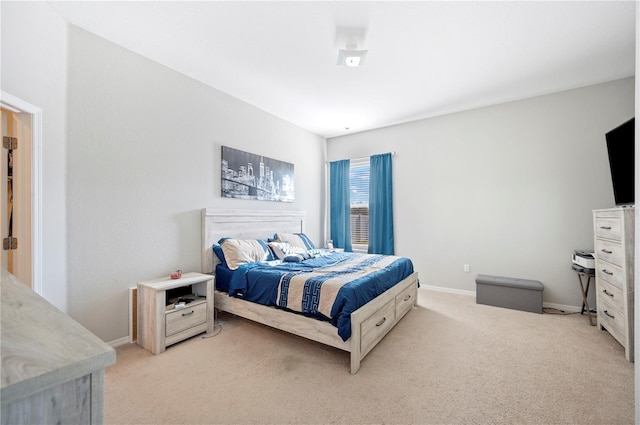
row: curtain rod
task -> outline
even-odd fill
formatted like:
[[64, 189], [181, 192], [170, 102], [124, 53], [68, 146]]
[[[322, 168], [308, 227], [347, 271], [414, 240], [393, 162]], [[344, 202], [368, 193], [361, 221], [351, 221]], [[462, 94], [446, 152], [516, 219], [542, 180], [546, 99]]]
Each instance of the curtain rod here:
[[[370, 156], [377, 155], [381, 155], [379, 154], [373, 154], [368, 157], [352, 158], [347, 158], [351, 161], [362, 161], [366, 160], [370, 158]], [[388, 152], [384, 152], [386, 153], [390, 153], [392, 157], [395, 157], [396, 153], [395, 151], [392, 151]], [[329, 163], [334, 161], [326, 161], [326, 163]], [[382, 154], [384, 154], [383, 152]]]

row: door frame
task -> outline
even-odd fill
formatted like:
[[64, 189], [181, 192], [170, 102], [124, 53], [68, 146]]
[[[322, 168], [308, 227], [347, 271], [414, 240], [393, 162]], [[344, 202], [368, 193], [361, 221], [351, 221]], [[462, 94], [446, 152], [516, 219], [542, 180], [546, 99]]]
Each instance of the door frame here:
[[4, 91], [0, 91], [0, 105], [27, 114], [31, 115], [31, 141], [32, 145], [31, 178], [32, 185], [31, 190], [31, 232], [32, 258], [31, 260], [32, 288], [37, 294], [43, 295], [41, 266], [42, 254], [42, 213], [41, 215], [42, 195], [41, 191], [42, 183], [42, 163], [41, 159], [42, 137], [42, 109], [10, 94]]

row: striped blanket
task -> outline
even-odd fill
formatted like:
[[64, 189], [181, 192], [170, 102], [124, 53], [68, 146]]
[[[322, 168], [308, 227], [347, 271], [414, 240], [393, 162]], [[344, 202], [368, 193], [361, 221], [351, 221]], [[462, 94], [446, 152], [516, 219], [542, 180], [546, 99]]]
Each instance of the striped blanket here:
[[332, 264], [309, 271], [294, 271], [283, 274], [279, 283], [276, 302], [277, 306], [301, 313], [318, 314], [330, 319], [335, 311], [334, 305], [340, 289], [346, 285], [360, 280], [375, 279], [375, 275], [383, 273], [395, 262], [401, 258], [396, 256], [361, 254], [351, 254], [347, 260]]

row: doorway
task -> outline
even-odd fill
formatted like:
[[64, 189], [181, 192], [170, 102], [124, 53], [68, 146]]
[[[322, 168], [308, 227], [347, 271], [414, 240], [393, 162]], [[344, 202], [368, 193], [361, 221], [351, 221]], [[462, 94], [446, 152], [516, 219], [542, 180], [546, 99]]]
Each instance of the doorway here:
[[2, 91], [0, 99], [1, 125], [3, 143], [0, 152], [0, 197], [1, 265], [29, 287], [42, 296], [41, 264], [40, 204], [41, 170], [40, 158], [42, 110], [34, 106]]
[[0, 213], [1, 233], [3, 244], [1, 257], [3, 267], [27, 286], [32, 287], [31, 278], [31, 116], [18, 110], [0, 107], [3, 145], [1, 157], [0, 191], [1, 201]]

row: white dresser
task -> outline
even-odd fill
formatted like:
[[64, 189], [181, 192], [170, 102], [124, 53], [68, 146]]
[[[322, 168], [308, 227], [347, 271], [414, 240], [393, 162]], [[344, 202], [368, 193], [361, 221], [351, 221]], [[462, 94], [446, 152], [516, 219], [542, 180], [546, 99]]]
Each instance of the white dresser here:
[[597, 308], [597, 322], [599, 330], [606, 329], [625, 349], [625, 356], [627, 360], [634, 362], [634, 217], [635, 211], [634, 207], [594, 210], [594, 240], [596, 268]]
[[2, 425], [26, 424], [102, 424], [104, 420], [104, 369], [116, 361], [115, 350], [68, 316], [57, 309], [2, 268], [0, 273], [1, 317], [1, 396], [0, 417]]

